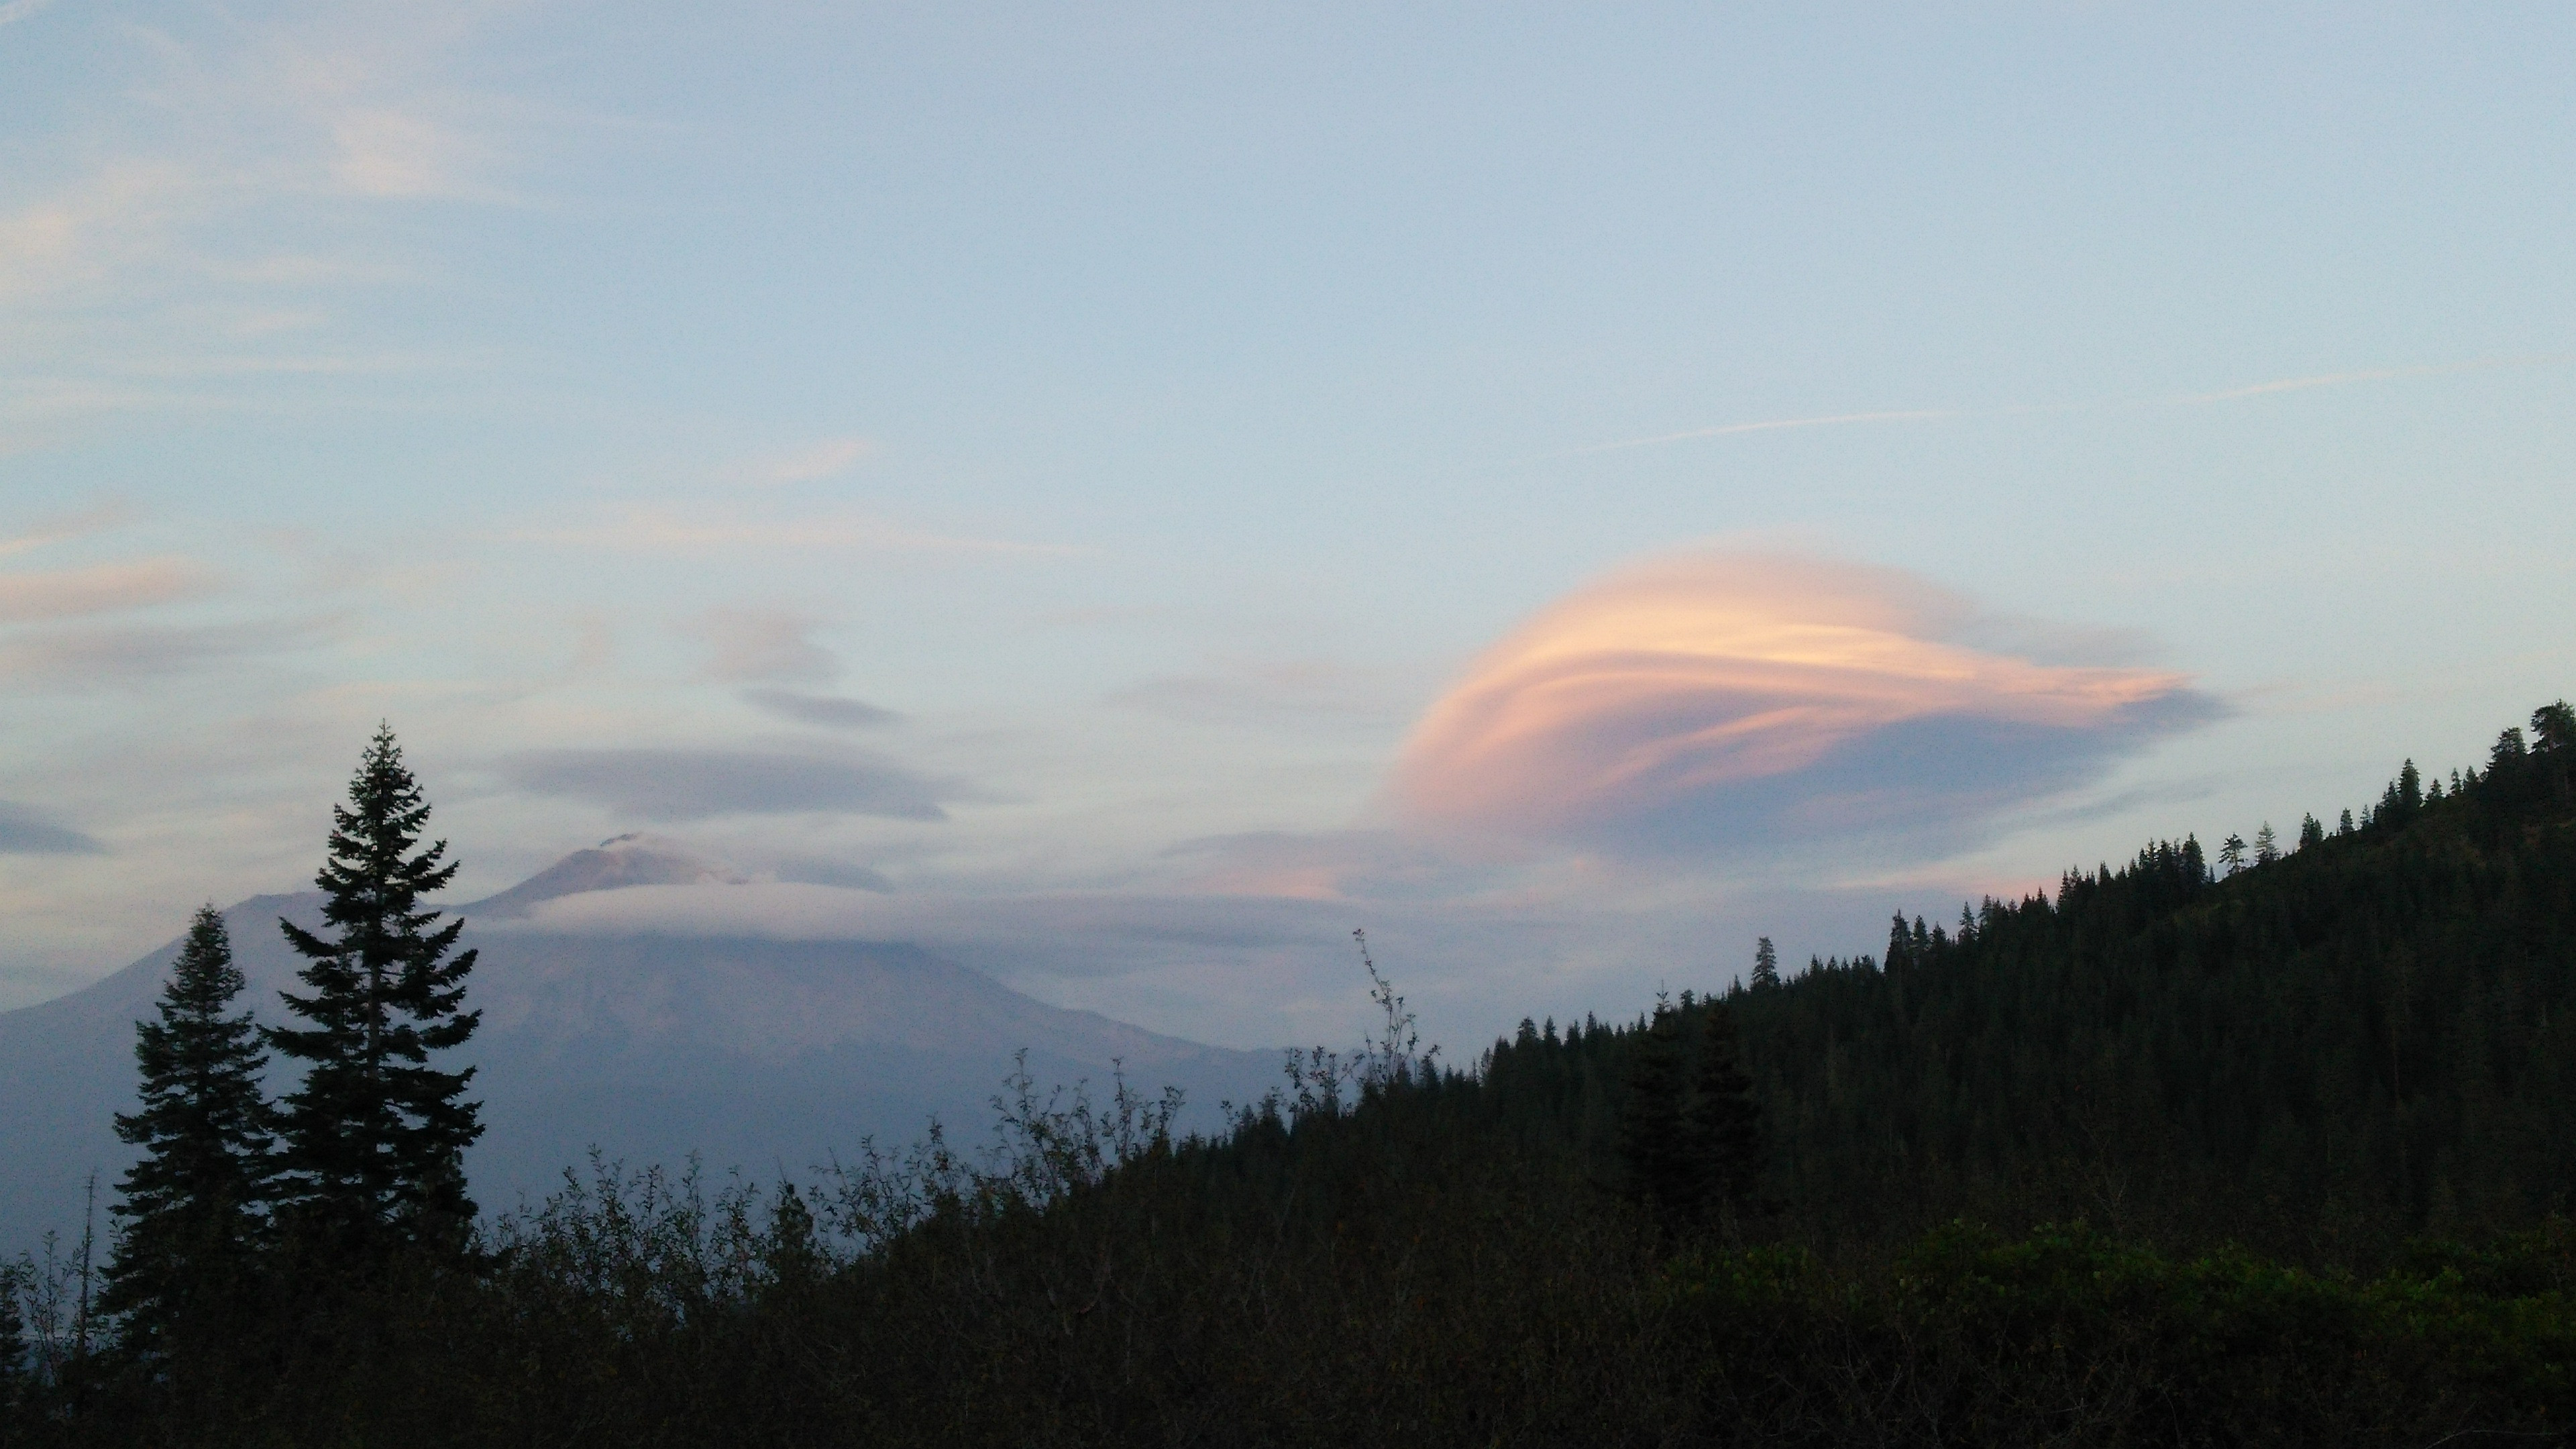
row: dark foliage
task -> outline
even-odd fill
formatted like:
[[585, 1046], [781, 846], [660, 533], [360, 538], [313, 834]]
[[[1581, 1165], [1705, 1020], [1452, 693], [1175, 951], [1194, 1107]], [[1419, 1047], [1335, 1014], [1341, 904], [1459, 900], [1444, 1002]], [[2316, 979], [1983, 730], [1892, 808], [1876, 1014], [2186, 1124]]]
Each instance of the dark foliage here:
[[1703, 1009], [1692, 1092], [1682, 1115], [1685, 1140], [1692, 1158], [1698, 1201], [1694, 1218], [1718, 1217], [1726, 1223], [1760, 1208], [1758, 1189], [1764, 1160], [1759, 1107], [1750, 1077], [1739, 1067], [1737, 1039], [1730, 1008], [1722, 1003]]
[[1633, 1043], [1622, 1078], [1617, 1144], [1623, 1195], [1657, 1215], [1675, 1223], [1688, 1219], [1699, 1197], [1694, 1164], [1683, 1135], [1683, 1071], [1680, 1013], [1661, 1002]]
[[12, 1442], [19, 1424], [21, 1410], [30, 1386], [30, 1361], [22, 1302], [26, 1290], [17, 1263], [0, 1262], [0, 1443]]

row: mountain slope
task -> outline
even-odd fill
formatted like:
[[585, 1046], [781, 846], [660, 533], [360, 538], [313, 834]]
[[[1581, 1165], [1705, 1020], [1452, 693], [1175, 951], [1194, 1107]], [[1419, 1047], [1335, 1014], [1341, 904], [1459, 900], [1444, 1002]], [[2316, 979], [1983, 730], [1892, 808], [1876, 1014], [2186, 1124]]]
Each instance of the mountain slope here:
[[[2555, 705], [2539, 714], [2530, 746], [2512, 730], [2483, 768], [2428, 788], [2409, 763], [2375, 808], [2259, 864], [2214, 868], [2196, 841], [2155, 843], [2122, 867], [2067, 874], [2056, 892], [1969, 908], [1955, 927], [1897, 918], [1884, 956], [1817, 962], [1779, 985], [1722, 991], [1763, 1114], [1769, 1166], [1761, 1190], [1797, 1236], [1828, 1245], [1892, 1245], [1954, 1217], [2015, 1225], [2081, 1219], [2119, 1233], [2198, 1248], [2228, 1240], [2300, 1262], [2373, 1262], [2409, 1235], [2519, 1230], [2576, 1204], [2576, 723]], [[1563, 1035], [1533, 1027], [1493, 1048], [1473, 1089], [1479, 1113], [1615, 1182], [1619, 1120], [1641, 1034], [1635, 1024], [1586, 1023]]]
[[[488, 1130], [466, 1163], [477, 1200], [490, 1209], [544, 1193], [593, 1146], [611, 1157], [676, 1165], [694, 1151], [711, 1167], [765, 1175], [803, 1169], [872, 1135], [906, 1140], [930, 1118], [975, 1125], [1020, 1049], [1039, 1082], [1107, 1081], [1115, 1061], [1141, 1086], [1179, 1085], [1200, 1106], [1258, 1095], [1277, 1074], [1276, 1056], [1206, 1047], [1036, 1001], [968, 968], [902, 943], [569, 934], [510, 919], [543, 900], [629, 885], [739, 880], [722, 867], [627, 837], [575, 855], [504, 894], [457, 909], [469, 922], [463, 945], [482, 951], [469, 991], [484, 1026], [458, 1059], [474, 1062]], [[85, 1176], [99, 1171], [101, 1213], [130, 1154], [113, 1136], [110, 1117], [134, 1098], [133, 1023], [149, 1014], [176, 953], [176, 943], [65, 997], [0, 1015], [0, 1243], [14, 1252], [48, 1228], [77, 1231]], [[224, 913], [260, 1019], [278, 1021], [277, 989], [293, 984], [297, 964], [275, 924], [281, 915], [318, 929], [319, 894], [252, 897]]]

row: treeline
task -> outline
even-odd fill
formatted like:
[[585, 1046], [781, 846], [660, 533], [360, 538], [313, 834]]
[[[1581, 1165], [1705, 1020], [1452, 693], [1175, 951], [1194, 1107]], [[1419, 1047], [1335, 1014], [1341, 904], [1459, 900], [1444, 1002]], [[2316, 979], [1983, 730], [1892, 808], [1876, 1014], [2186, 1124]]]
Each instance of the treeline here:
[[2562, 1442], [2576, 1425], [2576, 1135], [2567, 1119], [2576, 917], [2576, 717], [2560, 703], [2503, 737], [2480, 767], [2432, 782], [2408, 764], [2369, 810], [2205, 851], [2191, 838], [2063, 879], [2054, 893], [1892, 923], [1885, 954], [1783, 969], [1765, 941], [1746, 983], [1680, 996], [1625, 1022], [1529, 1023], [1463, 1068], [1421, 1054], [1401, 998], [1371, 971], [1386, 1028], [1364, 1052], [1296, 1056], [1282, 1087], [1213, 1139], [1175, 1137], [1171, 1102], [1006, 1085], [988, 1145], [929, 1139], [764, 1188], [594, 1163], [541, 1209], [478, 1223], [377, 1198], [365, 1253], [294, 1228], [287, 1196], [256, 1212], [242, 1265], [186, 1345], [138, 1336], [130, 1310], [78, 1314], [54, 1291], [42, 1375], [15, 1360], [10, 1434], [41, 1444], [2121, 1444]]
[[1775, 1190], [1834, 1238], [1901, 1236], [1962, 1213], [2003, 1222], [2082, 1215], [2121, 1232], [2174, 1243], [2230, 1239], [2311, 1264], [2376, 1262], [2407, 1236], [2512, 1230], [2567, 1207], [2576, 1166], [2576, 720], [2563, 702], [2534, 713], [2531, 735], [2505, 730], [2485, 765], [2428, 783], [2408, 761], [2375, 806], [2329, 830], [2310, 817], [2294, 850], [2274, 851], [2266, 825], [2250, 860], [2232, 835], [2213, 871], [2196, 840], [2155, 844], [2124, 865], [2066, 875], [2054, 896], [1980, 903], [1949, 928], [1898, 918], [1880, 961], [1821, 961], [1784, 989], [1744, 992], [1738, 1012], [1775, 1143]]

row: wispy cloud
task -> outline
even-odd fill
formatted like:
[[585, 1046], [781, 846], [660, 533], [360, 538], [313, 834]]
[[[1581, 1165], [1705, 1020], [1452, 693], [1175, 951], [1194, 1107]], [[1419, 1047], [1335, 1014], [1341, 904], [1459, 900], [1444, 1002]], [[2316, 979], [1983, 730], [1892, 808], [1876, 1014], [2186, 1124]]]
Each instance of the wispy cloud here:
[[824, 440], [784, 454], [757, 459], [725, 468], [719, 476], [726, 482], [751, 485], [778, 485], [817, 481], [844, 472], [869, 456], [876, 448], [872, 440], [854, 435]]
[[312, 648], [324, 642], [337, 623], [332, 619], [308, 619], [193, 626], [89, 626], [49, 629], [0, 639], [0, 679], [15, 685], [79, 691], [135, 685], [185, 673], [219, 662]]
[[352, 107], [332, 116], [327, 125], [337, 153], [330, 164], [330, 174], [344, 188], [357, 195], [384, 198], [468, 197], [493, 200], [495, 194], [469, 181], [477, 173], [481, 148], [468, 136], [419, 114], [383, 107]]
[[27, 526], [26, 531], [13, 537], [0, 538], [0, 556], [14, 555], [104, 532], [125, 522], [132, 516], [132, 510], [122, 503], [111, 502], [88, 509], [40, 519]]
[[1268, 831], [1191, 839], [1164, 850], [1161, 860], [1180, 869], [1185, 894], [1354, 902], [1405, 899], [1454, 899], [1483, 893], [1508, 876], [1489, 847], [1473, 858], [1398, 830], [1368, 829], [1321, 832]]
[[173, 557], [77, 569], [21, 574], [0, 574], [0, 623], [21, 623], [119, 611], [201, 596], [213, 592], [219, 583], [211, 571], [192, 561]]
[[49, 7], [55, 0], [7, 0], [7, 3], [0, 3], [0, 26], [6, 26], [26, 19]]
[[595, 524], [523, 530], [507, 535], [512, 541], [546, 543], [618, 552], [654, 554], [698, 554], [728, 551], [957, 554], [1011, 557], [1067, 557], [1083, 551], [1072, 546], [938, 533], [910, 528], [873, 515], [845, 512], [788, 517], [753, 517], [715, 509], [643, 504], [621, 510]]
[[1310, 659], [1262, 662], [1192, 673], [1156, 676], [1113, 691], [1103, 702], [1190, 723], [1256, 724], [1324, 720], [1380, 721], [1398, 711], [1387, 679], [1331, 660]]
[[[0, 176], [0, 388], [7, 421], [207, 407], [225, 379], [414, 371], [422, 360], [334, 347], [330, 322], [351, 309], [317, 305], [316, 289], [378, 288], [413, 278], [412, 264], [384, 252], [379, 231], [362, 224], [367, 205], [515, 201], [501, 179], [532, 119], [507, 98], [460, 93], [445, 81], [446, 60], [486, 7], [368, 7], [363, 23], [322, 16], [209, 24], [182, 13], [164, 27], [96, 19], [124, 43], [122, 66], [97, 78], [96, 93], [126, 102], [94, 110], [78, 145], [54, 148]], [[191, 377], [202, 385], [182, 390], [118, 385], [134, 377]], [[0, 4], [0, 24], [36, 13], [40, 0]], [[294, 343], [294, 356], [261, 355], [274, 340]]]
[[217, 168], [199, 168], [159, 158], [127, 157], [107, 161], [89, 174], [0, 215], [0, 304], [75, 304], [102, 299], [115, 290], [139, 291], [150, 282], [167, 283], [179, 226], [201, 217], [236, 181]]

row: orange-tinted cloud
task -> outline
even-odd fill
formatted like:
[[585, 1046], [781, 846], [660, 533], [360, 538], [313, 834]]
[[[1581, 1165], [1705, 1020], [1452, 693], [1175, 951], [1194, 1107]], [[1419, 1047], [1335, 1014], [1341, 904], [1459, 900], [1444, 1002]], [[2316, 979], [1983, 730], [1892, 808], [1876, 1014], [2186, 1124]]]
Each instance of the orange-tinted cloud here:
[[192, 598], [213, 592], [219, 583], [209, 571], [187, 559], [157, 558], [123, 563], [37, 573], [0, 574], [0, 623], [40, 621], [122, 611]]
[[2151, 737], [2214, 716], [2217, 706], [2179, 674], [2137, 668], [2046, 663], [1966, 642], [1979, 617], [1966, 600], [1898, 571], [1784, 556], [1695, 552], [1628, 567], [1551, 605], [1484, 654], [1419, 723], [1402, 756], [1393, 791], [1401, 810], [1420, 823], [1652, 850], [1722, 848], [1816, 835], [1962, 835], [2009, 803], [2076, 785]]

